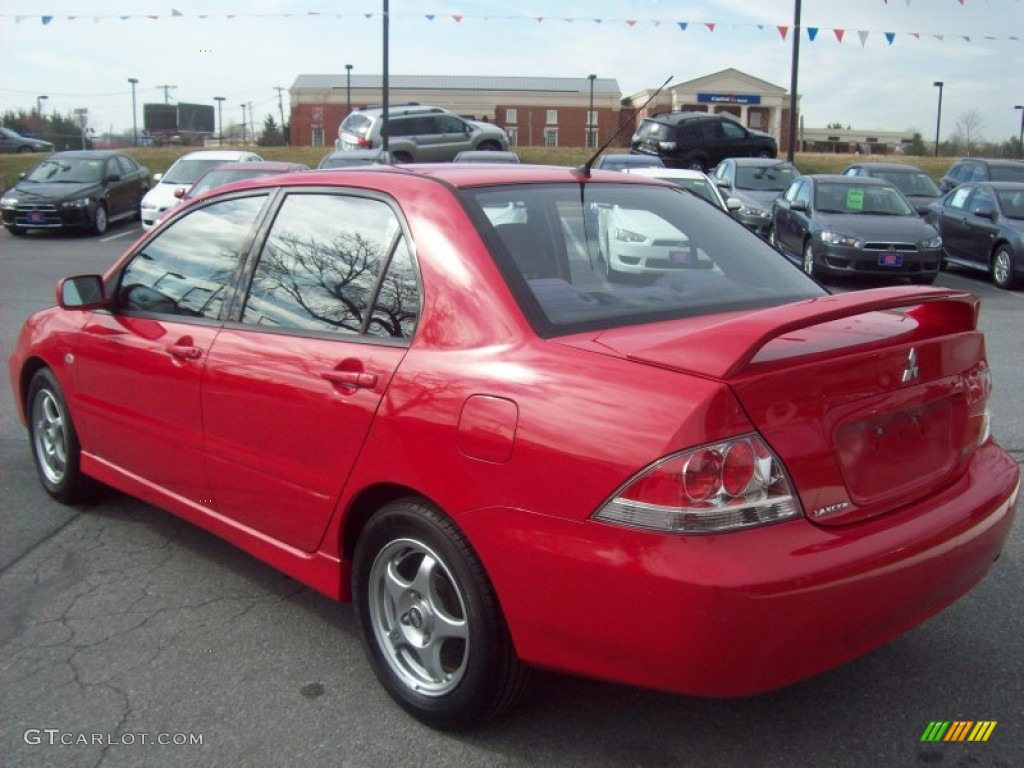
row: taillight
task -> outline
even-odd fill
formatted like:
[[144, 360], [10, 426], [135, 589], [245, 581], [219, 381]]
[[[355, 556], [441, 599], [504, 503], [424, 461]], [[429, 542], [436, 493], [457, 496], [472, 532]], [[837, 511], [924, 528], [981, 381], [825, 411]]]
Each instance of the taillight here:
[[991, 437], [991, 415], [988, 406], [988, 402], [992, 389], [992, 379], [991, 372], [986, 361], [982, 361], [966, 372], [963, 376], [964, 388], [968, 405], [968, 426], [963, 449], [965, 454], [969, 453], [986, 442]]
[[371, 140], [364, 138], [358, 138], [356, 143], [360, 148], [367, 149], [372, 149], [373, 145]]
[[780, 462], [757, 435], [745, 436], [700, 447], [666, 457], [635, 476], [593, 515], [593, 519], [642, 529], [673, 533], [691, 534], [728, 532], [800, 517], [802, 513]]

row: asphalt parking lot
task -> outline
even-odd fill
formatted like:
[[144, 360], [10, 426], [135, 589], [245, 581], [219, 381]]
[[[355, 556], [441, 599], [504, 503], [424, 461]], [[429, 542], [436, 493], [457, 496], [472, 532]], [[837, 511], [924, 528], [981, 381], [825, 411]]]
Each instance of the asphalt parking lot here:
[[[36, 480], [27, 442], [5, 384], [0, 402], [0, 724], [4, 765], [17, 766], [474, 766], [993, 766], [1018, 767], [1024, 754], [1024, 597], [1024, 534], [1018, 521], [1003, 556], [973, 593], [900, 639], [839, 669], [786, 689], [744, 700], [702, 700], [544, 674], [523, 710], [489, 729], [457, 735], [434, 732], [406, 716], [383, 692], [363, 657], [351, 612], [203, 531], [136, 500], [111, 491], [89, 508], [65, 509], [47, 497]], [[118, 225], [103, 237], [0, 234], [0, 351], [5, 362], [26, 314], [52, 303], [54, 281], [62, 275], [103, 270], [136, 237], [137, 225]], [[1024, 461], [1024, 292], [1003, 292], [972, 272], [946, 272], [937, 284], [971, 290], [982, 296], [982, 323], [995, 380], [994, 432], [1019, 463]], [[935, 721], [996, 721], [986, 742], [922, 742], [922, 734]]]

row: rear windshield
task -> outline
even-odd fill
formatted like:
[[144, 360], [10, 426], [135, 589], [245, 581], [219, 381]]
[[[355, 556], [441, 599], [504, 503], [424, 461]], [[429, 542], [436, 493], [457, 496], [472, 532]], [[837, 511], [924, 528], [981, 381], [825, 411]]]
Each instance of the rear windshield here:
[[663, 123], [650, 120], [644, 120], [636, 133], [636, 138], [644, 139], [647, 138], [658, 140], [668, 139], [670, 132], [670, 126]]
[[767, 244], [728, 215], [685, 190], [663, 186], [589, 182], [582, 184], [533, 184], [462, 190], [463, 202], [476, 221], [510, 287], [538, 334], [547, 336], [744, 309], [766, 307], [823, 295], [827, 293]]
[[990, 166], [991, 181], [1009, 181], [1024, 182], [1024, 162], [1017, 166], [1008, 165], [1004, 166]]
[[202, 173], [211, 168], [232, 161], [224, 158], [214, 159], [187, 159], [183, 158], [173, 164], [161, 181], [166, 184], [174, 184], [191, 185]]
[[923, 172], [909, 171], [880, 171], [874, 175], [891, 183], [906, 195], [915, 196], [922, 196], [939, 197], [941, 192], [933, 180]]
[[758, 191], [784, 191], [799, 174], [794, 167], [787, 164], [778, 164], [757, 167], [743, 166], [738, 166], [736, 170], [736, 188]]
[[346, 118], [340, 126], [339, 133], [346, 132], [365, 138], [372, 124], [372, 120], [368, 115], [357, 113], [353, 113]]

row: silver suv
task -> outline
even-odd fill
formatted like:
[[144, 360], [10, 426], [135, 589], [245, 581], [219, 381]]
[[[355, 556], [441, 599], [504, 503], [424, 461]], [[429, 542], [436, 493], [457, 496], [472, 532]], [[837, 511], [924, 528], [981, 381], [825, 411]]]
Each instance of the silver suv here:
[[[443, 108], [417, 104], [401, 104], [389, 106], [389, 151], [394, 162], [403, 163], [426, 162], [450, 162], [460, 152], [468, 150], [503, 151], [508, 149], [508, 138], [501, 128], [492, 124], [467, 120]], [[336, 148], [340, 150], [377, 149], [383, 146], [382, 134], [383, 108], [371, 107], [352, 112], [339, 127]]]

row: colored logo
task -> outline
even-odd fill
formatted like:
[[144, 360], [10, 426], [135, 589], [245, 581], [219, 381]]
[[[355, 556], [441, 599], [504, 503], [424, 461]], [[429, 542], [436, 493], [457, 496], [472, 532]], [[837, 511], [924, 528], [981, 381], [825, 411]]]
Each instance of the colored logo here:
[[997, 721], [931, 721], [919, 740], [925, 742], [936, 742], [940, 741], [953, 742], [971, 741], [976, 742], [987, 741], [997, 725]]

